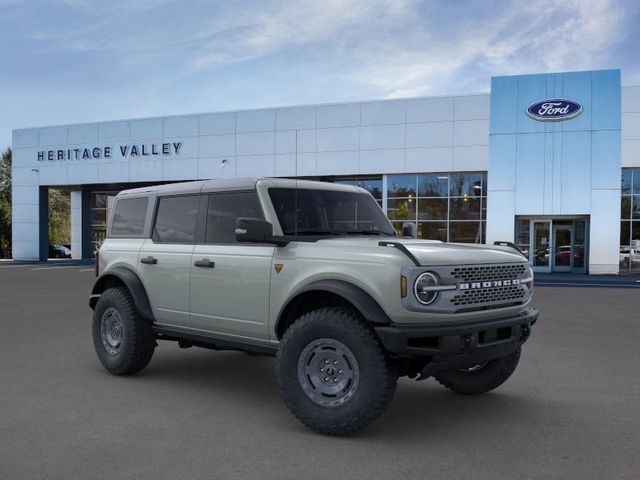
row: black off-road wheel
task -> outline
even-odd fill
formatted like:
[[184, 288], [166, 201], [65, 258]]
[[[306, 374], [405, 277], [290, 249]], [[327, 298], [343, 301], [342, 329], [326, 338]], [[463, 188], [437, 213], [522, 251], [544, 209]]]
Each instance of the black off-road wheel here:
[[485, 393], [498, 387], [504, 383], [514, 372], [518, 364], [522, 350], [519, 348], [511, 354], [481, 364], [462, 369], [452, 370], [441, 372], [434, 375], [435, 379], [443, 386], [457, 393], [465, 395], [475, 395]]
[[156, 345], [155, 336], [151, 328], [151, 323], [141, 317], [138, 312], [128, 290], [122, 287], [106, 289], [95, 306], [92, 325], [93, 341], [95, 350], [102, 365], [111, 373], [115, 375], [129, 375], [140, 371], [146, 367], [151, 359]]
[[392, 399], [397, 384], [398, 374], [386, 356], [375, 334], [358, 313], [347, 308], [331, 307], [312, 311], [298, 318], [284, 334], [276, 359], [276, 377], [284, 402], [297, 419], [310, 428], [320, 433], [332, 435], [346, 435], [364, 428], [380, 417]]

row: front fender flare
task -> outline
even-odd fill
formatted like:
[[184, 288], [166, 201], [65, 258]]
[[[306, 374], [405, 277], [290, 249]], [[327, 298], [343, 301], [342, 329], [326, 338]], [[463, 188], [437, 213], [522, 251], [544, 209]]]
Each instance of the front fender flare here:
[[306, 292], [315, 291], [322, 291], [332, 293], [341, 297], [350, 303], [361, 313], [365, 320], [377, 324], [387, 324], [391, 323], [390, 319], [377, 302], [377, 301], [361, 288], [348, 282], [340, 280], [320, 280], [311, 283], [299, 289], [295, 290], [287, 300], [284, 306], [279, 313], [275, 327], [275, 331], [278, 332], [284, 317], [289, 307], [295, 299]]
[[114, 279], [124, 284], [129, 291], [133, 299], [137, 310], [143, 318], [150, 321], [154, 321], [154, 317], [152, 311], [147, 293], [142, 282], [135, 272], [128, 268], [124, 267], [116, 267], [104, 273], [97, 279], [93, 287], [89, 305], [94, 310], [99, 297]]

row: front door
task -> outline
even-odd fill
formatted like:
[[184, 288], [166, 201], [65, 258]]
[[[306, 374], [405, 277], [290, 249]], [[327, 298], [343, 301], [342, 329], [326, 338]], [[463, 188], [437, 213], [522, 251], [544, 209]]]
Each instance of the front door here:
[[574, 258], [573, 229], [572, 225], [553, 225], [553, 272], [569, 272], [572, 270]]

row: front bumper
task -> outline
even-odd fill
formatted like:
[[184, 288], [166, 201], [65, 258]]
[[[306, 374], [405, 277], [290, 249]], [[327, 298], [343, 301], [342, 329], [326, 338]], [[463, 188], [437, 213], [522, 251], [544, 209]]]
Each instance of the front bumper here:
[[469, 367], [512, 353], [529, 338], [532, 325], [537, 321], [539, 313], [535, 308], [528, 308], [514, 316], [459, 324], [417, 325], [406, 325], [394, 324], [375, 327], [375, 331], [387, 352], [403, 358], [417, 358], [423, 360], [424, 366], [421, 371], [420, 379], [426, 378], [440, 371]]

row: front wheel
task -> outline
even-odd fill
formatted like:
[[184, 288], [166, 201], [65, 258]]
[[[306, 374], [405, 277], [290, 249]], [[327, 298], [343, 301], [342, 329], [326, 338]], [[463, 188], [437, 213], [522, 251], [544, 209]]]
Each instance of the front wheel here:
[[394, 395], [398, 376], [396, 370], [386, 357], [380, 344], [372, 331], [357, 313], [349, 309], [337, 307], [330, 307], [313, 311], [302, 316], [284, 333], [276, 359], [276, 377], [282, 397], [290, 410], [303, 424], [318, 432], [331, 435], [344, 435], [360, 430], [376, 420], [385, 410]]
[[465, 395], [473, 395], [485, 393], [500, 386], [510, 377], [517, 367], [521, 353], [521, 349], [519, 348], [511, 354], [496, 359], [466, 368], [441, 372], [434, 375], [435, 379], [443, 386], [457, 393]]

